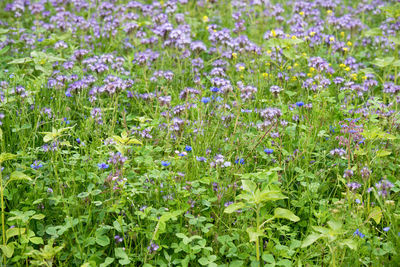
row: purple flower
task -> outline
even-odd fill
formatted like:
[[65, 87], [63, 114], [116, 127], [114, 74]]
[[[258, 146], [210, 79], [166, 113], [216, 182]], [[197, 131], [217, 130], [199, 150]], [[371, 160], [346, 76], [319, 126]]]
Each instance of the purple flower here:
[[196, 160], [200, 162], [205, 162], [208, 160], [204, 157], [196, 157]]
[[390, 227], [387, 227], [383, 228], [383, 231], [388, 232], [390, 229]]
[[235, 161], [235, 164], [239, 164], [239, 163], [243, 165], [245, 162], [243, 158], [238, 159], [240, 158], [236, 159]]
[[150, 254], [151, 253], [152, 253], [158, 250], [159, 249], [159, 245], [152, 242], [151, 243], [147, 248]]

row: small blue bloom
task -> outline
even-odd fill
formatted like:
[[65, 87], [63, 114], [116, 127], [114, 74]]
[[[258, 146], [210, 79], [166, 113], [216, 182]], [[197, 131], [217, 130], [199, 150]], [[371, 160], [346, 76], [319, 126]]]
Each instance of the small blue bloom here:
[[39, 37], [38, 42], [42, 42], [44, 39], [45, 38], [40, 38]]
[[383, 228], [383, 231], [388, 232], [390, 229], [390, 227], [387, 227]]
[[109, 167], [109, 165], [105, 163], [100, 163], [98, 164], [97, 164], [100, 169], [108, 169]]
[[66, 97], [72, 97], [72, 95], [70, 91], [68, 89], [65, 93]]
[[269, 148], [265, 149], [264, 148], [264, 152], [269, 155], [273, 153], [273, 149], [267, 149]]
[[358, 204], [360, 204], [362, 202], [358, 199], [357, 199], [354, 201]]
[[43, 167], [43, 164], [36, 160], [31, 164], [31, 168], [37, 170], [42, 167]]
[[211, 89], [211, 92], [219, 92], [220, 89], [216, 87], [211, 87], [210, 91]]
[[357, 235], [362, 238], [363, 238], [366, 236], [360, 232], [359, 229], [355, 229], [357, 230], [353, 233], [353, 236]]
[[165, 167], [169, 166], [171, 163], [166, 161], [161, 161], [161, 165]]
[[210, 102], [212, 100], [208, 97], [203, 97], [201, 100], [202, 103], [206, 104]]
[[298, 102], [296, 103], [297, 107], [302, 107], [304, 104], [304, 102]]
[[76, 141], [79, 145], [81, 142], [80, 138], [76, 138]]
[[68, 125], [70, 124], [70, 121], [66, 118], [64, 116], [63, 120], [67, 126]]
[[242, 158], [239, 159], [239, 158], [235, 160], [235, 164], [239, 164], [239, 163], [243, 165], [244, 163], [244, 159]]
[[187, 152], [191, 152], [192, 151], [192, 147], [187, 145], [186, 147], [185, 145], [185, 149]]

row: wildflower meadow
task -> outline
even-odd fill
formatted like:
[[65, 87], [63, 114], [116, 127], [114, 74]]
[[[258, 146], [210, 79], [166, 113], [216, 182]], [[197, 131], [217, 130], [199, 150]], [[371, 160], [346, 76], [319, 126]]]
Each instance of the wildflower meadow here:
[[0, 266], [191, 266], [231, 267], [250, 266], [400, 266], [400, 2], [396, 0], [159, 0], [0, 0], [0, 197], [1, 203], [0, 236]]

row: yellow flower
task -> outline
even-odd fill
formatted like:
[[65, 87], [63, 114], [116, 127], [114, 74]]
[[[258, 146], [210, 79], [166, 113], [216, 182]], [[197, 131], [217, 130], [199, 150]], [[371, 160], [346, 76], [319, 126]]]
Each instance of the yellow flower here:
[[246, 68], [243, 66], [239, 66], [238, 70], [239, 68], [239, 71], [242, 71]]
[[296, 81], [297, 79], [297, 77], [296, 76], [292, 76], [291, 80], [292, 78], [292, 81]]
[[347, 46], [352, 46], [352, 42], [348, 41], [347, 44]]
[[315, 68], [311, 67], [310, 66], [310, 70], [309, 68], [310, 72], [314, 72], [315, 70]]
[[288, 66], [287, 69], [290, 70], [293, 68], [290, 66]]
[[361, 78], [364, 80], [368, 79], [367, 78], [365, 75]]
[[240, 78], [243, 79], [245, 77], [242, 75], [240, 75]]
[[271, 54], [273, 52], [270, 50], [265, 51], [268, 53], [266, 54]]
[[327, 14], [330, 15], [332, 15], [333, 11], [331, 10], [327, 10]]
[[297, 37], [293, 35], [291, 38], [291, 39], [295, 40], [293, 39], [297, 39]]
[[330, 42], [334, 42], [335, 40], [335, 38], [334, 37], [330, 37], [329, 40]]
[[237, 57], [237, 53], [232, 53], [232, 56], [235, 60]]
[[295, 62], [294, 67], [298, 67], [299, 65], [300, 64], [296, 63]]
[[264, 78], [268, 78], [268, 75], [270, 74], [266, 73], [262, 73], [262, 75]]
[[277, 35], [275, 31], [276, 30], [271, 30], [271, 33], [273, 37], [276, 37]]
[[270, 66], [270, 63], [268, 62], [265, 63], [266, 66]]
[[306, 53], [302, 53], [302, 54], [305, 58], [307, 55]]
[[348, 47], [343, 47], [342, 50], [346, 52], [348, 51]]
[[302, 16], [304, 16], [304, 12], [302, 11], [298, 13]]
[[209, 20], [210, 19], [206, 16], [203, 16], [202, 20], [204, 21], [202, 22], [208, 22]]
[[345, 70], [346, 71], [350, 71], [351, 70], [350, 67], [346, 67]]
[[341, 37], [343, 38], [345, 34], [343, 31], [341, 32], [340, 33]]
[[312, 37], [315, 36], [316, 33], [312, 31], [313, 32], [311, 32], [308, 34]]
[[313, 75], [311, 73], [307, 73], [307, 76], [310, 77]]

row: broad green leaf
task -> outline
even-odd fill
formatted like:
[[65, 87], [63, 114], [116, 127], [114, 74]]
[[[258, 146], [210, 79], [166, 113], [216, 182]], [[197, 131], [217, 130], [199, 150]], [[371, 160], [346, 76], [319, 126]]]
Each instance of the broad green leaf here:
[[343, 225], [341, 224], [343, 223], [336, 221], [331, 221], [333, 220], [327, 222], [327, 223], [332, 230], [337, 231], [341, 230]]
[[274, 217], [277, 218], [282, 218], [287, 219], [291, 221], [296, 222], [300, 220], [301, 219], [297, 216], [291, 211], [287, 209], [280, 208], [276, 208], [274, 211]]
[[356, 250], [357, 248], [357, 242], [353, 239], [344, 239], [346, 240], [342, 240], [340, 243], [341, 246], [346, 246], [353, 250]]
[[0, 156], [0, 164], [8, 160], [11, 160], [16, 158], [18, 156], [10, 153], [1, 153]]
[[384, 150], [380, 150], [376, 152], [376, 156], [379, 157], [383, 157], [387, 156], [391, 154], [391, 151]]
[[104, 267], [108, 266], [113, 263], [115, 259], [110, 257], [107, 257], [104, 262], [100, 264], [100, 267]]
[[15, 236], [24, 234], [26, 230], [25, 228], [11, 228], [7, 230], [6, 233], [7, 241], [10, 238]]
[[264, 235], [263, 231], [254, 227], [250, 227], [246, 229], [247, 232], [249, 236], [250, 242], [255, 242], [259, 237]]
[[31, 181], [32, 179], [27, 175], [19, 171], [14, 171], [10, 176], [10, 180], [8, 181], [18, 180], [22, 180]]
[[384, 58], [376, 58], [372, 63], [377, 66], [383, 68], [388, 66], [392, 64], [395, 58], [393, 57], [386, 57]]
[[40, 237], [33, 237], [29, 239], [31, 243], [32, 241], [32, 243], [37, 245], [41, 244], [44, 244], [43, 239]]
[[282, 192], [275, 190], [273, 191], [266, 189], [256, 196], [256, 203], [259, 203], [269, 201], [275, 201], [283, 199], [286, 199], [287, 197], [281, 193]]
[[303, 242], [301, 247], [304, 248], [309, 246], [315, 242], [324, 235], [321, 234], [313, 233], [306, 237], [306, 238]]
[[4, 245], [0, 245], [0, 248], [4, 254], [7, 258], [11, 258], [14, 252], [14, 246], [11, 242], [10, 244]]
[[245, 204], [241, 202], [236, 202], [238, 203], [234, 203], [225, 208], [224, 212], [229, 214], [234, 212], [245, 207]]
[[101, 246], [103, 246], [103, 247], [108, 245], [110, 244], [110, 240], [108, 236], [104, 235], [100, 236], [96, 236], [96, 243]]
[[30, 57], [27, 57], [23, 58], [15, 59], [9, 62], [8, 64], [23, 64], [27, 63], [32, 62], [32, 59]]
[[45, 215], [41, 214], [36, 214], [32, 216], [31, 219], [39, 220], [43, 220], [41, 219], [45, 218]]
[[254, 194], [255, 190], [256, 190], [257, 186], [253, 181], [249, 180], [242, 180], [242, 182], [243, 190], [244, 190], [250, 193]]
[[379, 224], [381, 220], [382, 216], [382, 211], [379, 206], [378, 208], [377, 206], [373, 208], [369, 215], [369, 218], [371, 218], [377, 223], [375, 224]]

